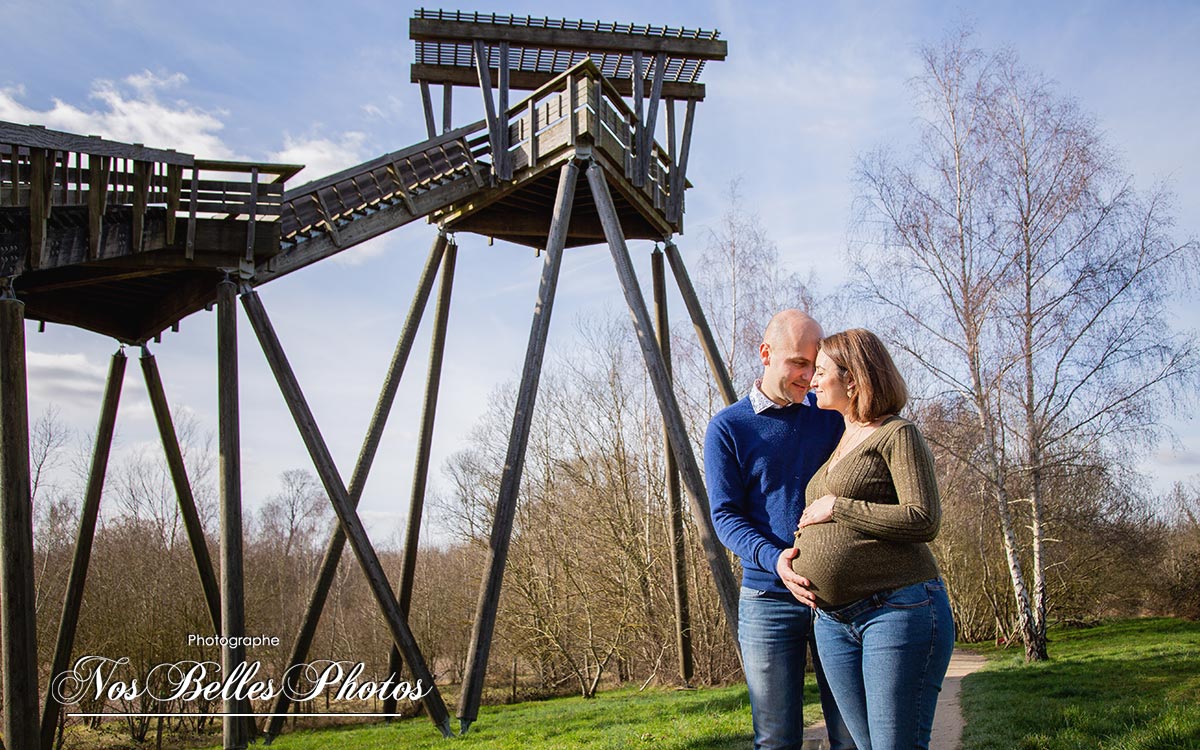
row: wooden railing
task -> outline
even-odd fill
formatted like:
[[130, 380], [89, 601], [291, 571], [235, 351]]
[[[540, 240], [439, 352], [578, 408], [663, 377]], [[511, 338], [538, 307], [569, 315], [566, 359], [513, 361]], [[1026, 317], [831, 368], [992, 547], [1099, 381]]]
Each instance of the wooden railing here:
[[247, 221], [247, 254], [253, 250], [256, 223], [278, 220], [281, 210], [284, 181], [301, 168], [296, 165], [200, 160], [189, 154], [49, 130], [39, 126], [23, 126], [0, 121], [0, 206], [29, 207], [31, 226], [30, 270], [39, 268], [46, 240], [47, 223], [54, 206], [87, 206], [89, 210], [89, 259], [99, 258], [104, 211], [117, 204], [133, 207], [133, 251], [143, 250], [143, 228], [147, 208], [157, 205], [167, 208], [166, 244], [175, 245], [178, 219], [186, 219], [185, 252], [190, 259], [194, 254], [195, 226], [197, 218], [240, 218]]

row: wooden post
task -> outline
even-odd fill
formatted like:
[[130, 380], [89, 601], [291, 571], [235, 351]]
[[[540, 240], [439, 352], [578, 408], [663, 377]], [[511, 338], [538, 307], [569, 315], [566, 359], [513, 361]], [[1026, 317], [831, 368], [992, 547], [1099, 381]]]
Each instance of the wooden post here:
[[461, 723], [460, 731], [465, 734], [477, 717], [485, 679], [488, 660], [526, 451], [563, 251], [565, 247], [579, 170], [574, 160], [562, 166], [533, 319], [494, 518], [484, 579], [476, 609], [467, 671], [460, 696], [457, 716]]
[[695, 100], [688, 100], [686, 107], [684, 126], [678, 163], [674, 164], [670, 180], [671, 199], [667, 217], [670, 222], [676, 222], [682, 217], [684, 193], [686, 182], [686, 174], [691, 142], [696, 104]]
[[665, 74], [666, 56], [664, 52], [658, 52], [655, 58], [652, 89], [645, 117], [645, 126], [640, 130], [641, 138], [638, 144], [638, 167], [636, 184], [640, 187], [644, 185], [649, 173], [653, 155], [654, 136], [657, 123], [657, 116]]
[[497, 162], [502, 165], [501, 174], [503, 180], [512, 180], [512, 155], [509, 150], [510, 145], [509, 113], [510, 73], [509, 44], [506, 40], [499, 43], [498, 93], [499, 101], [498, 108], [500, 146], [502, 158]]
[[7, 288], [0, 288], [0, 577], [0, 637], [3, 662], [3, 738], [8, 748], [37, 748], [39, 740], [38, 713], [38, 671], [32, 533], [32, 501], [29, 465], [28, 399], [25, 358], [24, 304], [12, 296]]
[[431, 139], [437, 135], [429, 82], [426, 80], [419, 80], [419, 86], [422, 100], [422, 104], [427, 133], [427, 137]]
[[132, 224], [132, 253], [141, 253], [143, 249], [145, 219], [148, 203], [151, 175], [153, 163], [136, 159], [133, 164]]
[[670, 438], [670, 443], [683, 475], [699, 537], [705, 551], [733, 641], [737, 643], [738, 585], [733, 575], [726, 552], [719, 542], [711, 521], [707, 494], [681, 412], [672, 390], [668, 371], [655, 341], [653, 327], [641, 293], [615, 208], [601, 167], [594, 162], [586, 174], [632, 317], [636, 333]]
[[446, 82], [443, 86], [442, 117], [442, 133], [449, 132], [452, 128], [452, 113], [453, 85]]
[[216, 634], [222, 633], [220, 597], [220, 590], [197, 509], [163, 385], [155, 359], [147, 347], [143, 346], [140, 362], [171, 477], [173, 482], [185, 528], [214, 630]]
[[[360, 499], [397, 392], [402, 375], [447, 244], [446, 235], [439, 232], [423, 271], [399, 340], [394, 351], [393, 357], [353, 474], [349, 488], [351, 504], [356, 508]], [[345, 542], [345, 536], [340, 525], [337, 525], [326, 548], [317, 579], [311, 594], [305, 617], [293, 646], [288, 666], [288, 671], [306, 660], [331, 586], [335, 577]], [[273, 715], [266, 733], [267, 745], [280, 733], [290, 701], [287, 690], [281, 690], [272, 711]]]
[[30, 269], [36, 269], [40, 267], [47, 237], [48, 220], [51, 212], [51, 201], [54, 166], [54, 151], [41, 148], [30, 148], [30, 193], [29, 200], [30, 222]]
[[[438, 299], [436, 307], [418, 450], [413, 473], [411, 498], [406, 528], [401, 575], [399, 583], [398, 602], [401, 611], [407, 620], [410, 612], [427, 480], [449, 314], [456, 257], [456, 244], [450, 243], [445, 253]], [[389, 663], [390, 673], [398, 675], [401, 668], [400, 652], [393, 646]], [[395, 714], [397, 701], [390, 695], [385, 701], [383, 713]]]
[[55, 680], [69, 669], [90, 560], [101, 498], [111, 449], [121, 390], [127, 359], [122, 348], [112, 356], [102, 404], [87, 485], [80, 517], [72, 564], [64, 597], [55, 650], [44, 702], [41, 724], [41, 750], [51, 750], [62, 704], [56, 699]]
[[356, 556], [391, 633], [394, 642], [403, 654], [413, 674], [429, 691], [424, 700], [431, 718], [445, 737], [453, 736], [447, 710], [430, 672], [395, 598], [380, 561], [354, 508], [351, 504], [348, 493], [270, 321], [257, 293], [247, 287], [242, 296], [243, 304], [261, 346], [325, 489], [330, 498], [342, 528]]
[[[217, 286], [219, 454], [219, 471], [221, 534], [220, 543], [221, 565], [222, 621], [221, 636], [231, 639], [245, 636], [242, 509], [241, 502], [239, 400], [237, 349], [237, 327], [236, 284], [227, 278]], [[246, 750], [248, 739], [244, 722], [238, 718], [226, 716], [223, 721], [223, 740], [225, 750]], [[245, 659], [245, 647], [226, 644], [222, 649], [222, 675], [230, 675]], [[223, 701], [223, 712], [231, 714], [238, 713], [241, 703], [231, 697]]]
[[[664, 419], [665, 483], [667, 492], [669, 523], [668, 527], [671, 550], [677, 648], [680, 677], [685, 685], [690, 685], [693, 675], [693, 660], [687, 584], [686, 555], [686, 540], [684, 534], [682, 500], [679, 481], [678, 465], [671, 447], [669, 433]], [[655, 304], [657, 338], [669, 379], [673, 380], [668, 309], [666, 296], [663, 254], [657, 247], [652, 255], [653, 293]]]
[[89, 154], [89, 186], [88, 203], [89, 209], [88, 258], [92, 260], [98, 259], [102, 241], [103, 217], [107, 207], [108, 185], [111, 167], [111, 157]]
[[723, 362], [714, 337], [685, 266], [676, 246], [671, 240], [665, 243], [667, 257], [704, 352], [710, 369], [727, 405], [735, 403], [738, 399], [729, 373]]
[[[489, 131], [489, 140], [492, 158], [492, 169], [493, 179], [503, 180], [503, 161], [504, 153], [500, 131], [502, 126], [498, 120], [495, 104], [492, 97], [492, 90], [488, 56], [488, 48], [483, 40], [476, 39], [473, 43], [474, 54], [479, 84], [484, 102], [485, 116]], [[505, 121], [503, 127], [507, 127], [507, 116], [504, 112]]]

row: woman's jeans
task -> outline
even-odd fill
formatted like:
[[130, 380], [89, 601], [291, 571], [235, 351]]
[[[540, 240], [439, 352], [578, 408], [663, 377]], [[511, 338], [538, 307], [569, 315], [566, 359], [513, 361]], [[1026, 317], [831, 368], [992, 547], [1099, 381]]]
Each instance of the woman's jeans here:
[[938, 695], [947, 670], [955, 638], [954, 625], [946, 589], [939, 578], [882, 593], [837, 608], [819, 611], [814, 629], [826, 678], [859, 750], [909, 750], [928, 747]]
[[740, 593], [738, 634], [750, 697], [756, 750], [800, 750], [803, 743], [803, 690], [806, 659], [811, 646], [825, 720], [832, 750], [853, 750], [853, 744], [846, 726], [841, 720], [823, 675], [812, 635], [813, 611], [787, 593], [766, 592], [744, 587]]

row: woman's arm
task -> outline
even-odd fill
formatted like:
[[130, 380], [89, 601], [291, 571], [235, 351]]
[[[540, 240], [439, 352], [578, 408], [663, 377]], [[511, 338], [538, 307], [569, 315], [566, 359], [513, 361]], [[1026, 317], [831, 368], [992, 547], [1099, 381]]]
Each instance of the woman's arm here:
[[899, 427], [879, 445], [878, 450], [888, 465], [898, 500], [897, 504], [872, 502], [845, 497], [836, 497], [831, 504], [831, 521], [844, 524], [867, 535], [890, 541], [905, 542], [928, 542], [936, 537], [940, 524], [940, 500], [937, 486], [932, 453], [915, 425], [908, 423]]

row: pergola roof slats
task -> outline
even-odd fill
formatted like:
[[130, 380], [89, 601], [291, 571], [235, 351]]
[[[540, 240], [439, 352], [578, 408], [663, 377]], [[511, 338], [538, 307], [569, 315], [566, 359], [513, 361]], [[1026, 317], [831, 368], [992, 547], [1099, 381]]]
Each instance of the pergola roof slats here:
[[724, 60], [728, 47], [717, 31], [622, 23], [544, 18], [487, 13], [420, 9], [409, 22], [416, 53], [411, 72], [412, 81], [468, 86], [477, 84], [473, 58], [473, 41], [485, 41], [488, 68], [499, 69], [500, 43], [508, 43], [511, 87], [530, 90], [537, 88], [590, 56], [606, 78], [615, 83], [625, 96], [632, 92], [633, 56], [636, 52], [650, 58], [659, 53], [667, 55], [662, 96], [675, 99], [704, 99], [704, 87], [698, 81], [707, 60]]

